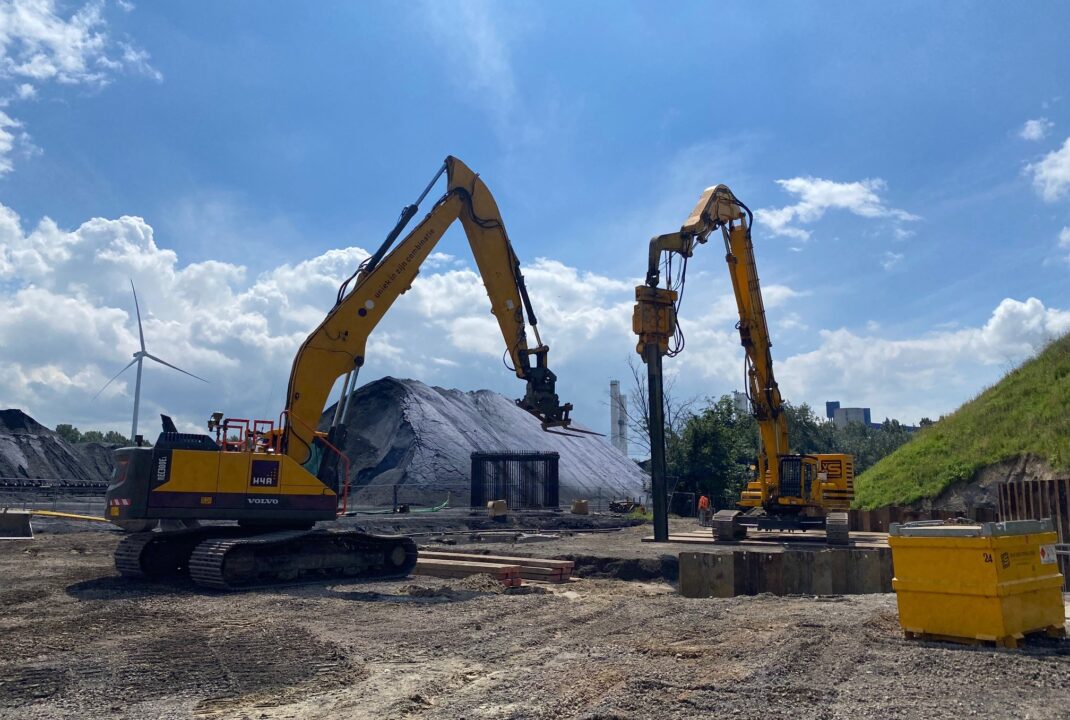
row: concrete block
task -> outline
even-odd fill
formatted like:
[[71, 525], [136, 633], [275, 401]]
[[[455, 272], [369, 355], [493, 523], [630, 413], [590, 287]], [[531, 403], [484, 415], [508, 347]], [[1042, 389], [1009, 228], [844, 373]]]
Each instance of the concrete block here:
[[692, 598], [715, 597], [732, 597], [746, 593], [745, 563], [740, 552], [719, 553], [697, 552], [684, 552], [679, 554], [679, 579], [681, 596]]
[[589, 515], [589, 500], [572, 500], [571, 507], [571, 514], [582, 515]]
[[846, 594], [868, 594], [881, 592], [881, 566], [879, 553], [873, 550], [851, 549], [842, 552], [847, 555], [848, 566], [849, 570], [846, 575], [847, 585]]
[[885, 593], [889, 593], [893, 591], [892, 580], [894, 577], [894, 571], [891, 548], [878, 548], [877, 551], [880, 561], [880, 592]]
[[828, 549], [814, 553], [814, 567], [812, 583], [812, 592], [816, 595], [845, 594], [847, 592], [848, 584], [847, 576], [849, 571], [848, 558], [848, 551], [839, 549]]
[[756, 594], [766, 592], [780, 596], [785, 595], [784, 570], [785, 555], [780, 553], [754, 552], [749, 554], [755, 556], [748, 564], [756, 569], [754, 584], [750, 588], [748, 594]]
[[813, 594], [814, 570], [816, 552], [790, 550], [784, 552], [782, 556], [783, 570], [783, 594]]
[[495, 500], [487, 502], [488, 515], [493, 518], [500, 517], [508, 516], [508, 506], [506, 500]]

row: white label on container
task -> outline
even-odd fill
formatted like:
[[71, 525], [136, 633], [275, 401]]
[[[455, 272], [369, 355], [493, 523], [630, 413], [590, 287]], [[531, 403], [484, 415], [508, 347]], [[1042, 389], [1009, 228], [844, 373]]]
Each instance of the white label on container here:
[[1041, 564], [1052, 564], [1056, 563], [1056, 559], [1055, 544], [1050, 544], [1048, 545], [1041, 545], [1039, 551]]

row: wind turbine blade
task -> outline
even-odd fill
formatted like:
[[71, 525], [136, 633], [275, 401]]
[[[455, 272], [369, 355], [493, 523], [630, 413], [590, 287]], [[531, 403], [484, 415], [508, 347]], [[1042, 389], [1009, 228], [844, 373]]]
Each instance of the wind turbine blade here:
[[142, 351], [145, 351], [145, 344], [139, 307], [135, 288], [132, 279], [130, 279], [131, 289], [132, 289], [137, 317], [140, 341]]
[[201, 381], [206, 383], [210, 382], [205, 379], [188, 372], [153, 355], [146, 353], [145, 357], [153, 360]]
[[124, 372], [136, 363], [137, 363], [139, 358], [136, 358], [133, 360], [108, 381], [93, 397], [94, 400], [116, 379]]

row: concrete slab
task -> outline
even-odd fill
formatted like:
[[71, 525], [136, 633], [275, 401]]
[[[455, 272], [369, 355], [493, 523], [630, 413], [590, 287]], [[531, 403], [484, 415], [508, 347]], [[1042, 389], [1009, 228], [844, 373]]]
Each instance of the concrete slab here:
[[[766, 547], [776, 545], [795, 548], [823, 549], [827, 547], [824, 531], [814, 531], [803, 533], [775, 532], [751, 532], [746, 539], [735, 541], [715, 541], [710, 530], [683, 531], [669, 534], [669, 542], [693, 545], [704, 545], [720, 547]], [[888, 548], [887, 533], [871, 532], [850, 532], [851, 539], [849, 547], [860, 548]], [[653, 535], [642, 538], [642, 542], [654, 542]]]
[[745, 594], [746, 586], [743, 570], [744, 562], [740, 553], [727, 553], [719, 554], [696, 552], [682, 552], [679, 557], [680, 569], [680, 592], [684, 597], [695, 598], [719, 597], [724, 598]]
[[679, 558], [681, 594], [687, 597], [723, 597], [769, 593], [776, 595], [804, 594], [821, 595], [882, 593], [891, 591], [891, 554], [887, 548], [822, 549], [818, 551], [792, 549], [779, 552], [770, 552], [748, 548], [720, 549], [715, 552], [689, 551], [681, 552]]

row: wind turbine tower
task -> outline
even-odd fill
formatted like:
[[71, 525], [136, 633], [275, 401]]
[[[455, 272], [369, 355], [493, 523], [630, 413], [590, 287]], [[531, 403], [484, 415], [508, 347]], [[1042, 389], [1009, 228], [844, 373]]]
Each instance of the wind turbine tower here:
[[107, 387], [125, 371], [135, 364], [137, 365], [131, 434], [130, 438], [131, 442], [136, 442], [139, 412], [143, 362], [147, 358], [201, 381], [207, 383], [205, 379], [184, 370], [147, 352], [138, 302], [132, 278], [130, 282], [134, 300], [139, 332], [140, 349], [133, 354], [133, 360], [108, 381], [97, 393], [94, 398], [98, 397]]

